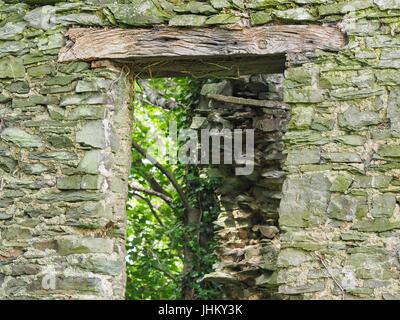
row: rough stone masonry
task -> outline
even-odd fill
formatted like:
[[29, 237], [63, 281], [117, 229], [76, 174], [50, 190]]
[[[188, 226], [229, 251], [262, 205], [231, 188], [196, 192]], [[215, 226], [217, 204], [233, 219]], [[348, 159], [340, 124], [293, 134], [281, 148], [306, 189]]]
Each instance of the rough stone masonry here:
[[123, 299], [124, 292], [125, 205], [130, 158], [129, 78], [124, 66], [105, 61], [57, 63], [58, 54], [67, 42], [66, 33], [71, 26], [132, 28], [166, 25], [192, 28], [214, 26], [231, 29], [238, 29], [267, 24], [330, 24], [339, 26], [348, 36], [348, 44], [338, 53], [318, 51], [289, 58], [283, 84], [283, 101], [291, 106], [291, 116], [283, 139], [286, 158], [283, 168], [285, 172], [279, 211], [276, 262], [271, 268], [271, 254], [259, 251], [267, 266], [265, 276], [257, 282], [274, 286], [282, 299], [400, 299], [400, 214], [399, 210], [400, 170], [400, 2], [396, 0], [223, 0], [197, 1], [136, 0], [118, 1], [94, 0], [86, 1], [27, 0], [0, 2], [0, 299]]

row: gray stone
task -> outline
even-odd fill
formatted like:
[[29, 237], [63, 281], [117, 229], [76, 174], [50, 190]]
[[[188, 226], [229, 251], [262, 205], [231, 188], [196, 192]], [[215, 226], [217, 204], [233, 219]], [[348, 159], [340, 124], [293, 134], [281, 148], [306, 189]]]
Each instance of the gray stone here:
[[57, 179], [57, 188], [61, 190], [78, 190], [81, 188], [81, 184], [82, 178], [81, 176], [68, 176], [70, 177], [66, 177]]
[[400, 132], [400, 93], [396, 90], [392, 90], [389, 95], [388, 102], [388, 107], [387, 111], [388, 117], [390, 121], [390, 126], [391, 130], [398, 131]]
[[348, 100], [361, 99], [373, 96], [379, 96], [384, 94], [384, 89], [380, 87], [376, 87], [378, 88], [368, 88], [364, 89], [354, 88], [342, 88], [330, 91], [330, 96], [338, 100]]
[[64, 15], [56, 17], [56, 23], [59, 24], [68, 26], [72, 25], [95, 26], [104, 26], [109, 24], [108, 22], [102, 19], [99, 15], [87, 13], [76, 13], [72, 14]]
[[92, 203], [88, 202], [86, 203], [82, 203], [79, 207], [75, 208], [68, 209], [66, 212], [67, 215], [74, 216], [79, 216], [87, 218], [88, 217], [106, 217], [110, 218], [112, 215], [112, 213], [106, 211], [104, 204], [98, 202], [96, 203]]
[[34, 160], [54, 160], [59, 161], [63, 160], [68, 161], [73, 160], [77, 160], [77, 155], [74, 153], [62, 151], [57, 151], [53, 152], [34, 153], [30, 155], [30, 158]]
[[397, 71], [398, 70], [392, 69], [394, 70], [387, 69], [385, 70], [377, 70], [375, 71], [375, 75], [377, 79], [377, 82], [384, 85], [399, 85], [400, 83], [400, 77]]
[[279, 119], [266, 117], [263, 117], [259, 118], [255, 118], [254, 121], [254, 126], [255, 128], [264, 132], [268, 132], [279, 131], [281, 128], [281, 120]]
[[40, 92], [40, 94], [48, 95], [49, 94], [57, 94], [71, 92], [75, 91], [76, 83], [72, 83], [65, 86], [58, 86], [46, 87], [42, 87], [39, 92]]
[[343, 2], [339, 3], [329, 4], [324, 4], [318, 7], [319, 14], [322, 16], [330, 15], [343, 14], [360, 10], [366, 9], [373, 6], [374, 5], [373, 0], [351, 0]]
[[276, 17], [283, 20], [294, 21], [313, 21], [317, 18], [310, 14], [310, 13], [307, 9], [303, 8], [299, 7], [301, 8], [296, 8], [280, 11], [282, 10], [274, 10], [273, 13]]
[[76, 88], [76, 92], [79, 93], [90, 92], [94, 92], [110, 90], [111, 88], [112, 83], [110, 80], [100, 79], [96, 79], [94, 80], [82, 80], [78, 81]]
[[374, 2], [379, 8], [379, 9], [383, 10], [394, 9], [400, 9], [400, 1], [398, 0], [374, 0]]
[[210, 94], [216, 94], [231, 95], [232, 93], [232, 85], [227, 81], [226, 80], [216, 83], [211, 83], [203, 85], [201, 91], [201, 95], [206, 96]]
[[331, 162], [346, 163], [361, 163], [362, 161], [359, 155], [355, 153], [345, 152], [331, 152], [329, 153], [324, 153], [322, 154], [322, 158]]
[[231, 8], [232, 6], [232, 4], [227, 0], [210, 0], [211, 4], [214, 8], [219, 9]]
[[41, 65], [29, 68], [27, 70], [28, 75], [32, 78], [41, 78], [46, 76], [53, 75], [55, 71], [53, 66], [49, 64], [43, 64]]
[[377, 176], [356, 176], [353, 178], [354, 182], [352, 186], [354, 188], [376, 188], [378, 189], [383, 188], [387, 188], [392, 180], [393, 178], [390, 176], [386, 176], [381, 175]]
[[60, 135], [51, 135], [50, 137], [49, 135], [48, 142], [54, 147], [60, 149], [71, 147], [73, 146], [73, 142], [72, 141], [68, 136]]
[[178, 15], [180, 16], [176, 16], [169, 20], [169, 25], [171, 26], [192, 27], [197, 27], [205, 25], [206, 21], [208, 18], [207, 16], [193, 15]]
[[8, 102], [11, 101], [11, 98], [3, 95], [1, 93], [0, 96], [0, 103], [1, 103], [3, 104]]
[[[56, 279], [56, 288], [61, 291], [66, 292], [67, 295], [75, 294], [79, 293], [83, 294], [87, 293], [96, 294], [103, 294], [104, 289], [103, 288], [103, 284], [102, 279], [97, 277], [85, 276], [67, 276], [69, 277], [61, 276], [57, 276]], [[31, 290], [35, 291], [37, 290], [41, 290], [43, 286], [42, 284], [42, 280], [34, 282], [30, 285]]]
[[323, 92], [324, 91], [313, 88], [305, 88], [301, 89], [289, 89], [285, 90], [284, 95], [284, 101], [288, 103], [318, 103], [323, 101], [324, 99]]
[[47, 51], [55, 49], [58, 49], [62, 47], [66, 44], [66, 40], [64, 35], [60, 33], [50, 35], [48, 38], [44, 39], [41, 43], [40, 41], [38, 45], [39, 50], [43, 51]]
[[86, 175], [82, 177], [81, 188], [81, 189], [88, 190], [99, 190], [101, 187], [104, 181], [104, 179], [102, 176], [96, 175]]
[[23, 167], [23, 171], [27, 174], [32, 175], [40, 175], [43, 173], [48, 171], [49, 170], [47, 166], [44, 165], [39, 163], [34, 163], [36, 164], [28, 164]]
[[18, 128], [5, 128], [0, 134], [0, 138], [6, 141], [14, 143], [23, 148], [37, 148], [43, 146], [43, 142], [42, 142], [40, 137], [38, 136], [32, 135]]
[[335, 138], [335, 141], [337, 141], [344, 144], [354, 146], [361, 146], [365, 144], [366, 140], [366, 138], [361, 136], [355, 135], [343, 135], [345, 136], [340, 136]]
[[391, 48], [396, 48], [400, 45], [400, 41], [397, 37], [393, 37], [388, 35], [383, 35], [379, 34], [374, 36], [365, 38], [366, 46], [369, 48], [386, 48], [384, 47]]
[[309, 87], [313, 85], [317, 81], [319, 73], [319, 69], [315, 67], [303, 66], [301, 67], [290, 68], [285, 71], [285, 87], [288, 88]]
[[60, 65], [58, 69], [60, 73], [61, 72], [67, 74], [79, 73], [90, 68], [90, 64], [86, 62], [73, 62], [69, 63]]
[[108, 4], [108, 8], [110, 9], [114, 16], [117, 21], [124, 23], [128, 25], [137, 26], [160, 24], [166, 21], [168, 16], [172, 13], [165, 12], [159, 9], [152, 1], [148, 0], [131, 0], [129, 4], [124, 4], [116, 3]]
[[79, 105], [91, 105], [106, 104], [110, 102], [109, 98], [107, 96], [91, 94], [78, 94], [80, 95], [76, 95], [66, 96], [62, 97], [60, 104], [60, 106]]
[[347, 231], [349, 232], [342, 233], [340, 237], [341, 237], [342, 240], [347, 241], [364, 241], [368, 239], [368, 237], [367, 235], [360, 232], [354, 231]]
[[301, 176], [293, 176], [286, 179], [283, 186], [283, 195], [279, 211], [280, 211], [280, 216], [279, 220], [280, 226], [291, 227], [299, 227], [314, 226], [318, 225], [326, 220], [326, 212], [328, 205], [330, 193], [329, 190], [331, 186], [329, 179], [323, 173], [314, 173]]
[[351, 228], [364, 232], [382, 232], [389, 231], [395, 229], [400, 229], [400, 221], [391, 221], [387, 219], [381, 218], [377, 218], [379, 219], [369, 220], [363, 220], [359, 222], [358, 222]]
[[3, 239], [10, 240], [20, 240], [18, 241], [28, 240], [32, 238], [32, 233], [31, 229], [19, 226], [13, 225], [11, 226], [7, 226], [7, 228], [3, 229], [1, 233]]
[[304, 130], [302, 131], [289, 131], [285, 134], [284, 139], [288, 146], [289, 145], [323, 145], [329, 142], [328, 138], [325, 137], [319, 133], [316, 132], [311, 130]]
[[216, 25], [233, 24], [237, 23], [240, 21], [240, 17], [232, 14], [227, 13], [225, 14], [221, 14], [213, 15], [207, 19], [206, 24], [207, 25]]
[[97, 238], [93, 238], [74, 236], [65, 236], [57, 238], [58, 252], [63, 255], [77, 254], [88, 253], [107, 253], [109, 254], [113, 252], [114, 245], [114, 241], [111, 239]]
[[23, 56], [23, 61], [24, 65], [30, 65], [39, 63], [44, 62], [46, 62], [57, 59], [56, 58], [56, 56], [54, 55], [49, 54], [47, 55], [39, 51], [32, 51], [32, 53], [28, 54]]
[[117, 256], [113, 255], [93, 255], [83, 260], [83, 262], [79, 261], [77, 264], [78, 267], [97, 273], [114, 276], [120, 275], [123, 271], [123, 266], [124, 262]]
[[20, 41], [8, 41], [1, 44], [0, 45], [0, 57], [3, 57], [10, 54], [23, 53], [28, 49], [28, 44]]
[[257, 11], [259, 12], [254, 12], [250, 13], [250, 21], [252, 26], [255, 26], [265, 24], [271, 22], [273, 19], [272, 15], [272, 11]]
[[336, 177], [331, 186], [330, 191], [335, 192], [346, 192], [349, 188], [353, 181], [353, 180], [351, 177], [343, 175], [341, 175]]
[[309, 128], [312, 122], [313, 118], [315, 112], [313, 108], [309, 107], [295, 107], [297, 108], [293, 108], [291, 112], [292, 114], [288, 127], [296, 130], [305, 129]]
[[9, 56], [4, 58], [0, 59], [0, 79], [9, 78], [14, 79], [19, 78], [23, 78], [25, 75], [25, 69], [21, 59]]
[[290, 248], [287, 249], [284, 249], [279, 252], [277, 263], [278, 267], [280, 267], [299, 266], [308, 261], [311, 260], [311, 256], [307, 253], [301, 250], [294, 249]]
[[18, 81], [10, 84], [7, 88], [8, 91], [15, 93], [21, 94], [25, 94], [30, 92], [30, 88], [29, 83], [28, 83], [24, 81]]
[[316, 282], [318, 283], [299, 285], [288, 285], [280, 286], [279, 289], [279, 293], [283, 294], [292, 295], [296, 295], [304, 293], [311, 293], [315, 292], [324, 291], [325, 290], [325, 286], [324, 282]]
[[103, 157], [101, 151], [96, 150], [92, 150], [87, 152], [81, 162], [79, 163], [78, 170], [83, 173], [94, 174], [98, 173], [99, 168], [101, 163], [102, 163]]
[[67, 109], [66, 118], [70, 120], [99, 120], [104, 118], [105, 114], [105, 107], [103, 106], [89, 105], [88, 106], [72, 107], [67, 107]]
[[286, 161], [286, 165], [294, 165], [311, 164], [315, 164], [320, 162], [320, 156], [321, 158], [320, 149], [301, 149], [299, 150], [293, 150], [289, 151]]
[[179, 5], [174, 8], [174, 11], [178, 12], [182, 12], [184, 13], [188, 12], [196, 14], [213, 14], [218, 13], [218, 11], [214, 9], [214, 7], [206, 3], [199, 2], [195, 1], [190, 2]]
[[379, 114], [374, 112], [366, 111], [360, 111], [355, 107], [349, 107], [345, 112], [338, 117], [339, 125], [342, 127], [353, 130], [359, 129], [366, 126], [374, 125], [378, 124], [381, 120]]
[[51, 119], [56, 120], [63, 120], [65, 115], [65, 111], [64, 108], [58, 107], [59, 106], [48, 105], [47, 108], [48, 111], [51, 118]]
[[25, 264], [13, 264], [12, 267], [12, 274], [13, 276], [28, 275], [33, 275], [37, 274], [41, 271], [41, 267], [37, 265], [33, 264], [23, 263]]
[[56, 86], [54, 85], [60, 86], [64, 86], [69, 84], [76, 80], [81, 78], [83, 76], [75, 74], [72, 74], [70, 75], [59, 76], [53, 77], [45, 82], [44, 85], [47, 86]]
[[81, 130], [76, 134], [76, 140], [77, 142], [86, 146], [90, 146], [96, 148], [105, 148], [107, 144], [106, 139], [106, 135], [104, 125], [102, 121], [92, 121], [83, 126]]
[[384, 300], [400, 300], [400, 294], [394, 292], [392, 293], [386, 292], [382, 294]]
[[32, 27], [38, 29], [48, 30], [53, 27], [55, 26], [55, 25], [53, 21], [55, 16], [56, 10], [57, 9], [53, 6], [45, 5], [46, 6], [39, 7], [30, 11], [25, 15], [24, 20]]
[[376, 218], [388, 218], [392, 217], [396, 208], [396, 198], [394, 195], [390, 194], [381, 194], [379, 195], [373, 195], [372, 198], [371, 202], [372, 204], [371, 215]]
[[22, 108], [31, 107], [37, 105], [57, 105], [59, 101], [58, 97], [52, 96], [30, 96], [26, 98], [14, 98], [12, 102], [12, 107], [15, 108]]
[[38, 196], [39, 202], [44, 203], [52, 203], [69, 202], [73, 203], [77, 202], [90, 201], [98, 201], [104, 199], [104, 194], [85, 191], [63, 191], [65, 192], [57, 193], [45, 194]]
[[373, 288], [373, 289], [377, 288], [381, 288], [385, 287], [390, 286], [391, 282], [386, 280], [373, 279], [369, 279], [364, 282], [364, 286], [367, 288]]
[[[5, 212], [1, 211], [0, 212], [0, 221], [3, 220], [9, 220], [13, 218], [14, 216], [14, 214], [13, 213], [9, 213], [9, 214]], [[0, 280], [0, 287], [1, 285], [1, 278]], [[1, 205], [0, 205], [1, 208], [3, 206]]]
[[400, 66], [400, 54], [397, 49], [385, 49], [387, 48], [383, 49], [380, 56], [380, 60], [379, 67], [384, 68], [399, 68]]
[[25, 29], [27, 25], [26, 23], [22, 22], [18, 22], [14, 23], [12, 22], [8, 22], [8, 23], [1, 27], [0, 30], [0, 40], [14, 40], [17, 38], [16, 36], [21, 34]]
[[350, 195], [339, 195], [333, 194], [331, 197], [328, 208], [327, 213], [329, 217], [335, 219], [345, 221], [352, 221], [356, 216], [357, 210], [358, 205], [362, 204], [367, 205], [366, 198], [362, 197], [357, 197]]
[[380, 147], [378, 151], [379, 156], [386, 158], [400, 158], [400, 146], [398, 145], [384, 145]]
[[6, 171], [4, 172], [12, 173], [16, 169], [17, 161], [9, 157], [0, 156], [0, 169]]
[[[19, 279], [15, 278], [12, 278], [5, 284], [4, 293], [8, 296], [18, 295], [19, 294], [25, 290], [26, 290], [27, 284], [28, 284], [26, 280]], [[0, 293], [1, 295], [1, 291]]]

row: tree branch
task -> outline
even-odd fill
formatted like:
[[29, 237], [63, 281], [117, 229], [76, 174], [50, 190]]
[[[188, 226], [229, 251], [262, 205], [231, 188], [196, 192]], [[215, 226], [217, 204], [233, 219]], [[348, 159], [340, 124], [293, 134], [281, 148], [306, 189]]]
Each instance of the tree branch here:
[[150, 209], [153, 215], [161, 226], [164, 227], [166, 227], [165, 226], [158, 214], [155, 210], [152, 204], [148, 199], [144, 197], [139, 194], [135, 193], [133, 193], [133, 194], [141, 199], [146, 202], [146, 203]]
[[[168, 198], [172, 198], [171, 194], [165, 190], [155, 178], [147, 174], [145, 171], [140, 170], [136, 172], [136, 173], [146, 180], [152, 190], [161, 194]], [[141, 159], [133, 162], [132, 163], [132, 168], [137, 167], [141, 165]]]
[[172, 198], [169, 197], [162, 193], [161, 193], [151, 190], [139, 187], [132, 184], [130, 184], [129, 187], [134, 191], [145, 193], [147, 194], [156, 196], [160, 198], [165, 201], [168, 205], [170, 205], [172, 201]]
[[155, 191], [163, 194], [167, 197], [171, 198], [171, 195], [165, 190], [163, 188], [158, 182], [156, 179], [143, 172], [142, 175], [144, 178], [149, 184], [151, 188]]
[[179, 284], [179, 281], [173, 277], [173, 275], [167, 271], [158, 266], [154, 266], [154, 268], [161, 272], [167, 277], [173, 281], [174, 283]]
[[159, 107], [160, 107], [167, 110], [173, 110], [183, 106], [180, 103], [173, 99], [170, 99], [166, 98], [159, 92], [155, 90], [149, 85], [147, 81], [143, 80], [139, 83], [139, 84], [142, 90], [143, 91], [139, 91], [135, 92], [136, 94], [136, 98], [145, 103]]
[[153, 157], [147, 153], [147, 151], [142, 148], [133, 138], [132, 140], [132, 144], [134, 148], [135, 149], [143, 156], [153, 163], [156, 168], [157, 168], [167, 177], [178, 193], [182, 201], [183, 205], [186, 210], [189, 210], [190, 208], [189, 202], [180, 186], [173, 175]]

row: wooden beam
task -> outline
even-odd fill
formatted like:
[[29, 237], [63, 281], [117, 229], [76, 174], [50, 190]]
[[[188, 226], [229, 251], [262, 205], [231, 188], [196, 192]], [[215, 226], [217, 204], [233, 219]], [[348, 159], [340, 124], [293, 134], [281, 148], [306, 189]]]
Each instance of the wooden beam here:
[[227, 30], [219, 28], [189, 29], [183, 29], [166, 27], [159, 29], [106, 29], [72, 28], [67, 32], [71, 42], [60, 51], [59, 62], [67, 62], [80, 60], [85, 61], [92, 61], [102, 59], [116, 59], [136, 61], [145, 58], [166, 59], [164, 58], [196, 59], [204, 57], [232, 57], [266, 55], [279, 55], [290, 53], [313, 51], [317, 49], [329, 51], [338, 51], [346, 44], [345, 36], [340, 30], [334, 27], [315, 25], [274, 25], [236, 30]]
[[246, 98], [237, 97], [220, 95], [221, 94], [209, 94], [208, 93], [207, 98], [217, 101], [229, 104], [243, 105], [247, 106], [265, 108], [285, 110], [288, 110], [289, 108], [286, 104], [280, 101], [259, 100]]

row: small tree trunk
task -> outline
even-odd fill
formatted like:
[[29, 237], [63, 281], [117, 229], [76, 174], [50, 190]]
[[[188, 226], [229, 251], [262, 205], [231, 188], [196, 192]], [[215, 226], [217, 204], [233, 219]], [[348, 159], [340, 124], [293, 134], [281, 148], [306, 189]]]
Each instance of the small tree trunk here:
[[191, 244], [192, 242], [199, 243], [199, 228], [201, 220], [201, 211], [197, 208], [190, 208], [187, 212], [185, 216], [184, 223], [188, 231], [184, 237], [184, 266], [183, 270], [182, 291], [182, 300], [195, 300], [195, 291], [193, 287], [193, 281], [192, 272], [195, 271], [195, 259], [196, 261], [195, 253]]

